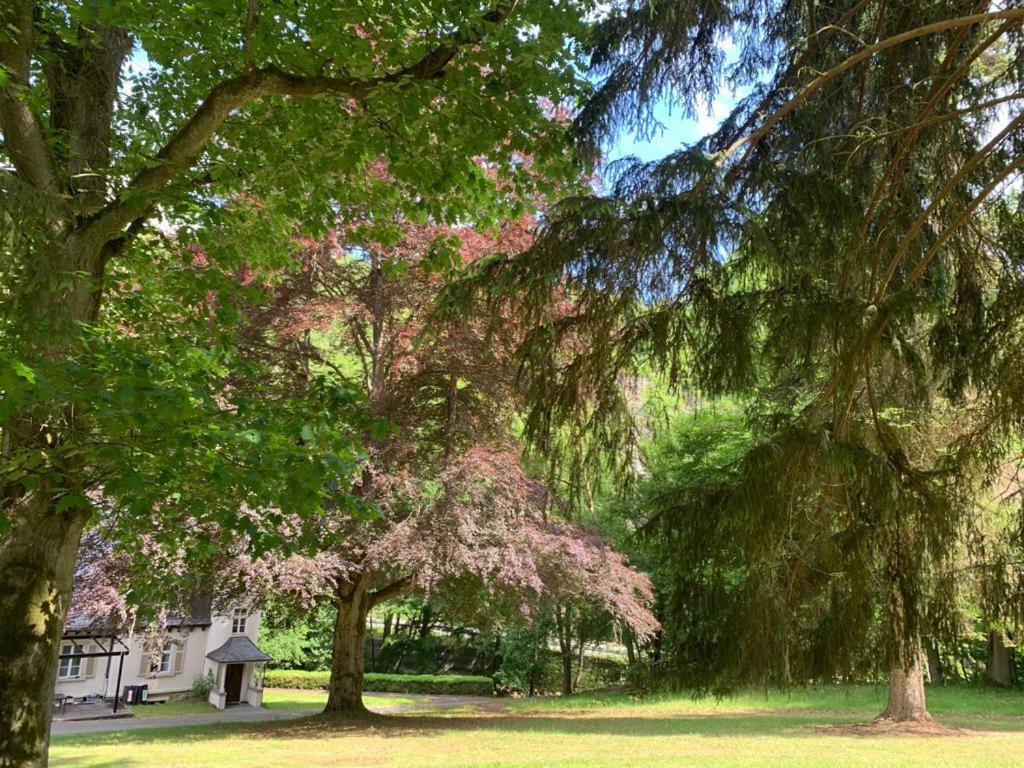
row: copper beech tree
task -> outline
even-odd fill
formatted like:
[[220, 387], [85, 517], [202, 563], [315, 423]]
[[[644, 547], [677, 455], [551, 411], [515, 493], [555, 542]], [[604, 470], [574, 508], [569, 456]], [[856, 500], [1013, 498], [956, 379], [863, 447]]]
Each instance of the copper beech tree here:
[[295, 584], [296, 590], [316, 590], [337, 606], [328, 712], [361, 711], [364, 632], [368, 610], [386, 600], [413, 591], [433, 596], [472, 595], [479, 601], [512, 604], [528, 616], [544, 600], [572, 599], [607, 611], [642, 638], [656, 630], [650, 582], [596, 534], [560, 518], [552, 494], [524, 470], [512, 434], [519, 401], [513, 356], [519, 329], [513, 306], [507, 306], [499, 324], [482, 319], [430, 324], [446, 267], [457, 269], [485, 257], [517, 252], [531, 242], [534, 219], [521, 216], [490, 233], [466, 227], [406, 223], [397, 241], [386, 246], [348, 237], [359, 226], [350, 224], [324, 240], [304, 242], [299, 255], [303, 266], [274, 287], [272, 301], [250, 314], [247, 337], [252, 354], [278, 362], [284, 378], [299, 387], [320, 367], [334, 368], [360, 381], [380, 430], [365, 437], [370, 453], [356, 487], [360, 496], [379, 510], [379, 516], [361, 521], [345, 515], [325, 523], [335, 543], [315, 559], [310, 584]]

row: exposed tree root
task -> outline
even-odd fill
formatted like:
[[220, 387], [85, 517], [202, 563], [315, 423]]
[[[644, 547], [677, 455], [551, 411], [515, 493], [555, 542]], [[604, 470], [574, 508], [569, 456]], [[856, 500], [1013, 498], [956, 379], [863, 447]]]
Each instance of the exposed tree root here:
[[974, 731], [940, 724], [931, 719], [903, 720], [894, 720], [887, 717], [881, 716], [869, 722], [817, 727], [816, 731], [826, 734], [846, 736], [863, 736], [867, 737], [892, 735], [899, 736], [965, 736], [972, 735]]

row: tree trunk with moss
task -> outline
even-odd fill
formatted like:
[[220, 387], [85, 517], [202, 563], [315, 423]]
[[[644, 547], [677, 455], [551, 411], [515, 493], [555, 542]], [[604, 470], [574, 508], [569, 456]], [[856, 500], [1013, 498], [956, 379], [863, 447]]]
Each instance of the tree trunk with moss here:
[[7, 768], [46, 766], [52, 710], [52, 698], [58, 666], [58, 649], [69, 601], [78, 547], [87, 514], [79, 510], [62, 513], [56, 511], [53, 496], [41, 487], [23, 499], [19, 509], [4, 511], [13, 514], [14, 529], [0, 541], [0, 694], [0, 764]]

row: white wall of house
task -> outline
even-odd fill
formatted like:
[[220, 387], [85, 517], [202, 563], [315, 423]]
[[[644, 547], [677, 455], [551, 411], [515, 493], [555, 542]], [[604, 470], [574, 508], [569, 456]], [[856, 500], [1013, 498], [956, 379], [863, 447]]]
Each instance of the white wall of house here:
[[[208, 627], [168, 628], [163, 637], [172, 643], [173, 649], [166, 672], [149, 672], [151, 657], [143, 651], [144, 637], [139, 634], [118, 638], [130, 651], [125, 657], [121, 678], [121, 688], [127, 685], [148, 685], [148, 696], [152, 701], [191, 691], [194, 678], [206, 674], [208, 669], [217, 674], [217, 665], [207, 659], [206, 655], [232, 637], [233, 616], [214, 615]], [[118, 659], [113, 657], [107, 678], [107, 658], [79, 659], [59, 667], [55, 693], [78, 698], [93, 695], [102, 695], [110, 699], [118, 694], [117, 685]], [[261, 615], [256, 610], [246, 617], [244, 634], [257, 643]], [[73, 643], [80, 645], [85, 653], [102, 651], [90, 638], [65, 638], [61, 644], [62, 653]], [[242, 683], [242, 701], [251, 700], [247, 693], [250, 688], [252, 665], [247, 663]], [[108, 638], [100, 642], [109, 650], [110, 642]], [[116, 650], [124, 647], [119, 644], [115, 644]], [[217, 684], [223, 688], [222, 678]], [[61, 670], [68, 676], [61, 677]]]
[[[209, 645], [208, 652], [221, 646], [233, 636], [244, 634], [255, 644], [258, 638], [261, 619], [261, 613], [256, 611], [247, 615], [243, 634], [236, 632], [235, 616], [218, 616], [213, 619], [209, 631]], [[227, 665], [206, 659], [203, 674], [212, 674], [215, 684], [208, 697], [209, 703], [223, 710], [226, 705], [225, 677]], [[255, 665], [251, 663], [244, 663], [241, 685], [241, 701], [257, 707], [262, 705], [262, 687], [256, 688], [253, 677]]]

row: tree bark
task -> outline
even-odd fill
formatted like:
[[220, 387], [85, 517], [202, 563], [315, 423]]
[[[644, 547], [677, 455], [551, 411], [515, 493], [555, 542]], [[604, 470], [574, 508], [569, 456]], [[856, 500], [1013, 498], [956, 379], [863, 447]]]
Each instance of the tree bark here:
[[556, 628], [558, 635], [562, 668], [562, 694], [567, 695], [573, 694], [572, 657], [572, 628], [571, 616], [572, 606], [567, 604], [563, 609], [556, 609]]
[[919, 639], [900, 641], [889, 672], [888, 706], [878, 718], [895, 722], [920, 722], [932, 720], [926, 706], [923, 670], [921, 664], [921, 651]]
[[1007, 687], [1013, 684], [1011, 649], [1005, 640], [1002, 630], [993, 630], [989, 632], [986, 671], [988, 680], [997, 685]]
[[579, 644], [578, 651], [577, 674], [575, 680], [574, 688], [579, 691], [583, 673], [585, 658], [585, 635], [583, 627], [583, 622], [581, 622], [578, 640]]
[[633, 642], [633, 632], [627, 625], [623, 625], [622, 637], [623, 643], [626, 649], [628, 665], [633, 665], [636, 661], [635, 648]]
[[53, 692], [57, 673], [59, 645], [70, 597], [78, 547], [88, 514], [80, 510], [59, 514], [53, 506], [54, 496], [41, 487], [23, 500], [22, 508], [14, 512], [12, 532], [0, 539], [0, 733], [0, 764], [7, 768], [46, 767]]
[[368, 587], [369, 575], [365, 570], [339, 586], [336, 603], [338, 610], [333, 639], [331, 676], [325, 713], [348, 716], [359, 716], [368, 713], [362, 700], [364, 669], [364, 644], [366, 620], [370, 605]]
[[937, 646], [934, 642], [928, 642], [926, 649], [927, 665], [929, 682], [933, 684], [942, 684], [944, 680], [943, 672], [940, 658]]

